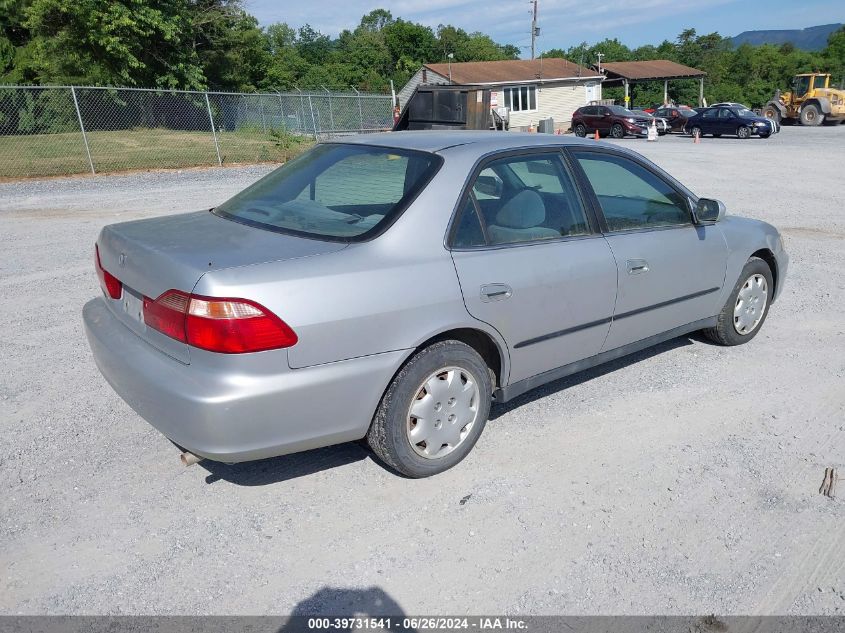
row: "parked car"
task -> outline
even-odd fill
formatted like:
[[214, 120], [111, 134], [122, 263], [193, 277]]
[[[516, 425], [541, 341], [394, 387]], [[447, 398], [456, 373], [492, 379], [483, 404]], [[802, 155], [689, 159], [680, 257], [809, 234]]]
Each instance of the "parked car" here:
[[678, 106], [672, 103], [658, 103], [642, 109], [647, 113], [653, 113], [660, 109], [670, 107], [691, 108], [687, 105], [682, 105]]
[[653, 114], [646, 113], [643, 111], [632, 111], [636, 114], [646, 119], [646, 123], [647, 127], [651, 125], [651, 121], [654, 120], [658, 131], [658, 135], [662, 136], [669, 133], [671, 130], [667, 120], [663, 117]]
[[779, 131], [779, 127], [773, 122], [745, 108], [729, 107], [711, 107], [698, 110], [695, 116], [689, 118], [685, 126], [685, 132], [693, 136], [711, 134], [715, 137], [719, 137], [725, 134], [734, 135], [742, 139], [749, 138], [753, 135], [757, 135], [761, 138], [766, 138]]
[[484, 429], [492, 401], [503, 403], [543, 384], [699, 329], [720, 345], [739, 345], [754, 339], [782, 288], [789, 261], [777, 229], [764, 222], [726, 215], [723, 203], [699, 197], [644, 157], [616, 146], [563, 136], [475, 131], [428, 131], [365, 135], [319, 145], [211, 210], [114, 224], [102, 228], [93, 251], [103, 293], [83, 307], [86, 335], [101, 373], [128, 404], [182, 449], [185, 464], [205, 459], [237, 463], [365, 438], [376, 455], [398, 472], [414, 478], [432, 475], [455, 465], [469, 453]]
[[683, 132], [685, 126], [688, 119], [698, 113], [694, 109], [684, 106], [668, 106], [657, 109], [654, 115], [666, 121], [670, 132]]
[[719, 107], [740, 108], [750, 110], [752, 109], [742, 103], [734, 102], [721, 102], [719, 103], [715, 103], [710, 107]]
[[628, 135], [641, 136], [647, 136], [649, 126], [655, 121], [659, 134], [666, 134], [668, 130], [668, 125], [647, 114], [637, 113], [618, 105], [604, 106], [596, 105], [582, 107], [575, 111], [572, 118], [571, 127], [576, 136], [582, 137], [593, 133], [597, 130], [602, 137], [609, 136], [620, 139]]

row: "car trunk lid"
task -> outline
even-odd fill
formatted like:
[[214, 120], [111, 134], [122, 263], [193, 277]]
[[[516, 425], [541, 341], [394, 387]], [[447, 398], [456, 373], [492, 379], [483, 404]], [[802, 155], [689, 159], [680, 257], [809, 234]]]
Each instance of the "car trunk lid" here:
[[105, 226], [97, 240], [101, 265], [123, 284], [122, 297], [116, 300], [105, 298], [110, 310], [125, 324], [137, 334], [162, 351], [184, 363], [190, 362], [189, 348], [186, 344], [166, 336], [143, 324], [143, 297], [155, 299], [167, 290], [174, 289], [190, 294], [202, 275], [211, 271], [275, 261], [314, 256], [343, 249], [347, 244], [316, 240], [282, 234], [248, 226], [204, 211], [129, 222]]

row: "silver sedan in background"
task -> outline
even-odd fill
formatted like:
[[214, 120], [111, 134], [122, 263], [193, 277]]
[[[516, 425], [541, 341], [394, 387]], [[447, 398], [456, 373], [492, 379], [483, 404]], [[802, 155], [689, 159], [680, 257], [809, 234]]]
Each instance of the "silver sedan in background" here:
[[83, 307], [87, 337], [100, 370], [122, 399], [181, 448], [186, 464], [205, 459], [236, 463], [365, 438], [377, 456], [401, 474], [418, 478], [442, 472], [464, 459], [483, 431], [492, 401], [504, 402], [542, 384], [699, 329], [720, 345], [737, 345], [754, 339], [782, 288], [788, 263], [779, 232], [767, 223], [726, 215], [723, 203], [699, 197], [639, 154], [603, 143], [550, 135], [426, 131], [369, 135], [318, 145], [212, 210], [110, 225], [99, 234], [94, 255], [103, 293]]

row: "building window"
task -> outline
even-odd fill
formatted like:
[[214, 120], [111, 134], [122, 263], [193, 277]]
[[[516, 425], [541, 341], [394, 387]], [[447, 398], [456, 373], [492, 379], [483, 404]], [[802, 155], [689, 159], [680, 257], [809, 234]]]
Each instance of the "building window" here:
[[536, 97], [536, 86], [521, 86], [517, 87], [509, 87], [503, 88], [502, 92], [504, 100], [504, 106], [508, 108], [513, 112], [528, 112], [537, 110]]

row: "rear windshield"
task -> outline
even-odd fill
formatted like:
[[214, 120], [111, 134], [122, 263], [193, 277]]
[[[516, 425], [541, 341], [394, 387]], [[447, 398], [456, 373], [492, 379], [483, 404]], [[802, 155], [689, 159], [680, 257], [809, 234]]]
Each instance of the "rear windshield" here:
[[216, 215], [265, 229], [336, 241], [357, 241], [369, 238], [387, 227], [427, 183], [443, 159], [430, 153], [354, 144], [322, 144], [279, 168], [213, 210]]

